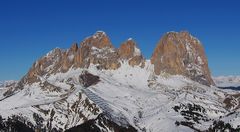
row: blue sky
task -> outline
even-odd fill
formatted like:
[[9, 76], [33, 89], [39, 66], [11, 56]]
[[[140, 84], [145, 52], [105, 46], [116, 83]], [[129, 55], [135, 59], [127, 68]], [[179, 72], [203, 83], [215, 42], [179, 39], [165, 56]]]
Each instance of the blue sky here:
[[0, 80], [19, 79], [26, 73], [33, 63], [36, 60], [55, 47], [68, 48], [74, 42], [80, 42], [86, 37], [94, 33], [98, 30], [103, 30], [109, 35], [115, 47], [119, 47], [120, 43], [131, 37], [135, 39], [146, 58], [150, 58], [155, 47], [161, 36], [168, 31], [176, 31], [187, 30], [199, 39], [203, 43], [209, 61], [209, 65], [213, 75], [240, 75], [240, 9], [239, 7], [240, 3], [236, 0], [215, 1], [203, 0], [199, 1], [189, 0], [172, 0], [170, 1], [146, 0], [57, 0], [0, 0], [0, 7]]

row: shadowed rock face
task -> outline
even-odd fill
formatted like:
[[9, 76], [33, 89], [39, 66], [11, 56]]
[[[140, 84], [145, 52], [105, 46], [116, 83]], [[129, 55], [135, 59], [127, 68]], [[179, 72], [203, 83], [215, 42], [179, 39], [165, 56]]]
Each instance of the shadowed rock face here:
[[94, 75], [86, 71], [84, 71], [79, 77], [79, 82], [85, 87], [87, 87], [97, 84], [100, 80], [99, 76]]
[[95, 132], [108, 131], [110, 130], [116, 132], [137, 132], [137, 131], [134, 127], [130, 126], [124, 127], [125, 126], [121, 126], [112, 121], [107, 118], [106, 118], [104, 114], [100, 114], [96, 119], [92, 120], [90, 120], [78, 126], [76, 126], [65, 131], [68, 132]]
[[156, 75], [160, 75], [162, 71], [163, 72], [175, 75], [179, 74], [190, 78], [193, 80], [205, 85], [214, 85], [214, 83], [211, 77], [210, 71], [208, 67], [208, 63], [203, 47], [200, 42], [200, 41], [193, 37], [187, 32], [169, 32], [162, 37], [160, 41], [157, 45], [151, 59], [151, 63], [154, 64], [154, 71]]

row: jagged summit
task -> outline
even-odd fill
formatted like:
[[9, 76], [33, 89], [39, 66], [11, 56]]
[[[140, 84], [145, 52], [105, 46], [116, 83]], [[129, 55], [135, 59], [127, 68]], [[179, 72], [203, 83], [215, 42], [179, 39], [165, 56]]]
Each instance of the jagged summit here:
[[70, 48], [71, 53], [72, 52], [76, 52], [78, 49], [78, 43], [73, 43], [71, 47]]
[[133, 66], [138, 65], [142, 64], [141, 65], [143, 68], [144, 66], [145, 60], [142, 54], [141, 53], [140, 49], [138, 48], [136, 42], [132, 39], [128, 39], [128, 40], [121, 44], [120, 48], [119, 48], [118, 52], [120, 56], [120, 59], [124, 59], [128, 60], [129, 65]]
[[89, 37], [84, 40], [80, 45], [82, 47], [84, 46], [88, 46], [92, 47], [93, 46], [97, 48], [104, 48], [108, 47], [109, 48], [113, 48], [113, 46], [109, 38], [105, 32], [101, 31], [97, 31], [96, 33]]
[[210, 86], [210, 85], [214, 85], [214, 83], [211, 77], [210, 71], [208, 67], [208, 62], [203, 47], [198, 39], [197, 39], [191, 35], [187, 31], [184, 31], [180, 32], [169, 32], [163, 36], [157, 45], [151, 59], [152, 64], [154, 64], [154, 70], [157, 75], [161, 74], [163, 72], [175, 75], [178, 74], [188, 77], [202, 84]]
[[120, 48], [119, 49], [119, 53], [121, 58], [128, 59], [134, 56], [136, 54], [134, 53], [138, 51], [137, 48], [138, 50], [136, 42], [132, 39], [128, 39], [128, 40], [121, 44]]
[[67, 72], [71, 68], [88, 68], [91, 64], [96, 65], [98, 69], [102, 69], [111, 70], [118, 69], [121, 65], [121, 60], [125, 60], [129, 62], [129, 65], [134, 66], [141, 65], [143, 68], [144, 60], [140, 50], [138, 49], [136, 44], [133, 39], [129, 40], [122, 44], [119, 49], [114, 48], [109, 38], [105, 32], [101, 31], [97, 31], [96, 33], [89, 37], [85, 39], [78, 45], [77, 43], [73, 43], [71, 47], [67, 50], [63, 50], [59, 48], [57, 48], [51, 51], [45, 56], [36, 61], [29, 71], [27, 75], [23, 78], [21, 82], [30, 83], [39, 82], [39, 77], [54, 74], [61, 72]]
[[100, 30], [96, 31], [95, 35], [96, 34], [101, 34], [105, 35], [107, 34], [103, 31]]
[[129, 38], [126, 40], [130, 41], [134, 39], [133, 38]]
[[[60, 72], [67, 72], [71, 68], [88, 68], [92, 64], [98, 67], [99, 70], [103, 69], [108, 70], [114, 70], [120, 68], [123, 61], [127, 61], [129, 65], [134, 66], [139, 66], [143, 68], [146, 62], [140, 50], [137, 46], [137, 44], [131, 37], [122, 43], [118, 49], [113, 46], [110, 39], [105, 32], [101, 31], [97, 31], [96, 33], [82, 41], [79, 47], [77, 43], [73, 43], [69, 50], [62, 50], [58, 48], [55, 49], [37, 61], [33, 66], [25, 77], [26, 82], [37, 82], [39, 77], [38, 76], [48, 75], [53, 74]], [[156, 47], [152, 56], [151, 61], [154, 67], [154, 72], [157, 76], [164, 72], [169, 74], [176, 75], [182, 75], [187, 77], [202, 84], [210, 86], [211, 85], [215, 85], [211, 78], [207, 60], [204, 50], [199, 40], [192, 36], [189, 32], [185, 31], [179, 32], [169, 32], [164, 35], [159, 42]]]

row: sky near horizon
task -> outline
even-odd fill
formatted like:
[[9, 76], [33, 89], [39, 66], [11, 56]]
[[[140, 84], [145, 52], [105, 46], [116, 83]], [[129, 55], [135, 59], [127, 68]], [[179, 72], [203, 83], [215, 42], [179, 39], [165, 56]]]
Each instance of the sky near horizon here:
[[73, 42], [81, 42], [84, 38], [93, 34], [99, 30], [105, 31], [107, 33], [115, 47], [119, 47], [121, 43], [131, 37], [137, 42], [139, 47], [146, 58], [150, 58], [157, 43], [162, 35], [169, 31], [177, 31], [186, 30], [199, 39], [204, 46], [208, 58], [210, 70], [214, 76], [225, 75], [240, 75], [240, 6], [239, 0], [203, 0], [199, 1], [189, 0], [173, 0], [169, 1], [153, 0], [81, 0], [7, 0], [0, 0], [0, 7], [0, 80], [17, 80], [24, 76], [32, 65], [34, 61], [56, 47], [65, 48], [69, 48]]

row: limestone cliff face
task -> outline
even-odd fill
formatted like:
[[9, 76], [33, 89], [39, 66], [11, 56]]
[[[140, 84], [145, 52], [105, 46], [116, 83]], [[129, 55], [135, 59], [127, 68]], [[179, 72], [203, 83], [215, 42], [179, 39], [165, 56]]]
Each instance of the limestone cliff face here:
[[120, 67], [120, 63], [118, 61], [119, 55], [118, 57], [117, 51], [113, 46], [108, 36], [103, 32], [98, 31], [92, 36], [84, 40], [80, 45], [80, 47], [74, 60], [75, 60], [75, 67], [86, 68], [88, 68], [90, 64], [95, 64], [100, 69], [116, 69]]
[[214, 85], [214, 83], [211, 77], [210, 71], [208, 67], [208, 63], [203, 47], [200, 42], [200, 41], [195, 38], [192, 36], [187, 32], [169, 32], [162, 37], [160, 41], [157, 45], [151, 59], [151, 62], [154, 66], [154, 70], [155, 74], [159, 75], [162, 71], [163, 72], [175, 75], [179, 74], [190, 78], [193, 80], [205, 85]]
[[131, 57], [138, 55], [139, 57], [140, 53], [139, 52], [135, 52], [136, 48], [135, 50], [136, 47], [137, 49], [135, 41], [131, 40], [133, 39], [128, 39], [126, 42], [122, 43], [120, 47], [118, 53], [119, 51], [120, 57], [120, 58], [127, 59], [133, 58]]
[[107, 70], [113, 70], [118, 69], [121, 65], [121, 60], [127, 60], [131, 66], [140, 65], [144, 65], [144, 60], [139, 49], [136, 47], [136, 43], [132, 40], [127, 41], [122, 45], [120, 49], [116, 49], [112, 44], [108, 36], [103, 31], [98, 31], [93, 35], [87, 38], [81, 42], [80, 46], [76, 43], [72, 44], [70, 48], [66, 50], [62, 50], [58, 48], [55, 49], [43, 57], [36, 61], [29, 71], [27, 75], [19, 82], [24, 83], [32, 83], [40, 81], [40, 76], [46, 76], [60, 72], [67, 72], [71, 68], [88, 68], [92, 64], [96, 66], [100, 70], [104, 69]]
[[[49, 76], [56, 73], [63, 72], [67, 72], [71, 68], [88, 68], [92, 64], [96, 66], [100, 70], [113, 70], [117, 69], [122, 66], [120, 62], [127, 61], [130, 66], [139, 66], [143, 68], [146, 62], [143, 56], [136, 43], [133, 39], [129, 39], [123, 43], [121, 45], [119, 49], [114, 48], [108, 36], [104, 32], [98, 31], [93, 35], [87, 38], [81, 42], [80, 46], [76, 43], [72, 44], [71, 48], [64, 50], [57, 48], [50, 52], [48, 54], [36, 61], [29, 71], [27, 75], [19, 82], [23, 84], [26, 83], [32, 83], [40, 81], [42, 76]], [[151, 62], [154, 66], [154, 73], [159, 76], [163, 72], [175, 75], [177, 74], [185, 76], [193, 80], [205, 85], [215, 85], [211, 78], [209, 69], [207, 59], [205, 55], [204, 50], [201, 44], [197, 39], [193, 37], [187, 32], [170, 32], [163, 36], [156, 48], [151, 59]]]
[[62, 64], [61, 70], [62, 72], [66, 72], [71, 68], [74, 63], [74, 57], [76, 54], [78, 50], [78, 44], [76, 43], [74, 43], [69, 50], [66, 50], [68, 51], [62, 53], [62, 59], [60, 63], [61, 66]]
[[119, 49], [118, 48], [118, 53], [120, 57], [120, 59], [127, 60], [128, 60], [129, 65], [134, 66], [141, 65], [141, 67], [144, 67], [145, 61], [143, 56], [142, 55], [140, 50], [137, 46], [136, 42], [132, 39], [128, 39], [127, 41], [122, 44], [121, 45]]
[[105, 32], [101, 31], [97, 31], [94, 35], [87, 38], [81, 43], [81, 46], [84, 46], [95, 47], [99, 49], [106, 48], [113, 48], [113, 46], [109, 38]]
[[121, 65], [120, 60], [127, 60], [129, 63], [129, 65], [134, 66], [139, 65], [144, 66], [144, 60], [140, 50], [137, 48], [136, 44], [132, 39], [127, 41], [123, 43], [119, 49], [114, 48], [108, 36], [104, 32], [98, 31], [93, 36], [89, 37], [83, 41], [80, 45], [80, 47], [77, 52], [74, 59], [75, 64], [73, 65], [76, 67], [84, 68], [88, 68], [90, 64], [92, 64], [96, 65], [98, 69], [113, 70], [118, 69]]

